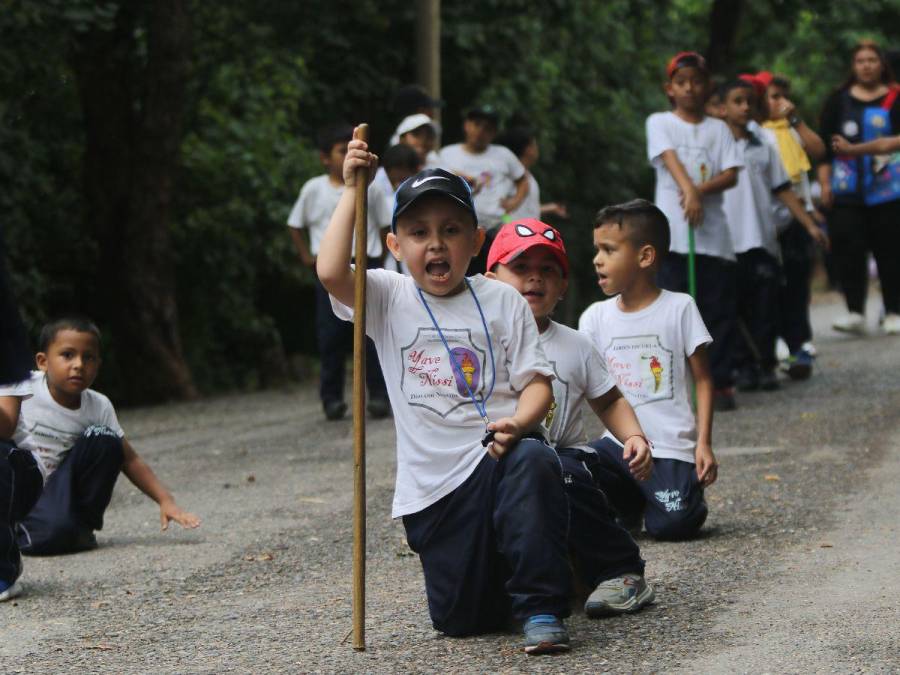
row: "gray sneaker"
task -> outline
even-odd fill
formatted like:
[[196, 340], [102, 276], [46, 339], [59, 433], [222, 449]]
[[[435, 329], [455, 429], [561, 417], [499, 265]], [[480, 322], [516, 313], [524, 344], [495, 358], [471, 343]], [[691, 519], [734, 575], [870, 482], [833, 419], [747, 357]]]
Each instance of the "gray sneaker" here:
[[595, 618], [635, 612], [654, 601], [655, 595], [653, 588], [646, 581], [642, 575], [628, 573], [621, 576], [601, 582], [588, 598], [584, 608], [586, 615], [591, 618]]
[[562, 621], [553, 615], [546, 614], [531, 616], [523, 625], [524, 637], [524, 651], [530, 655], [546, 654], [567, 651], [569, 647], [569, 635]]

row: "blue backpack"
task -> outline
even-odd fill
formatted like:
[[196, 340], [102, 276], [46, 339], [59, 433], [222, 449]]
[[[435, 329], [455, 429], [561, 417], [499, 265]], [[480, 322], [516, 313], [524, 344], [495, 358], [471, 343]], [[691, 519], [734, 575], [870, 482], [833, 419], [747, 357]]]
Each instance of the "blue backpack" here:
[[[855, 195], [861, 193], [865, 204], [871, 206], [900, 199], [900, 152], [889, 156], [869, 156], [855, 157], [843, 155], [835, 157], [832, 164], [832, 190], [834, 195]], [[861, 142], [866, 142], [897, 133], [892, 131], [890, 112], [900, 92], [900, 88], [893, 87], [885, 97], [881, 105], [866, 107], [862, 114]], [[845, 110], [849, 108], [848, 101], [849, 94], [845, 92]]]

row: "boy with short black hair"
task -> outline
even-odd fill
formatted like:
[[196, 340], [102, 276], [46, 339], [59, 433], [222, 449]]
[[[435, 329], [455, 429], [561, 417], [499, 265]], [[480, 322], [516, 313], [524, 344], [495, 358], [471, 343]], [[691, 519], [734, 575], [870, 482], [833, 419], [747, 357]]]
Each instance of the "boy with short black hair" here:
[[[287, 220], [287, 224], [300, 261], [305, 266], [314, 270], [321, 239], [331, 216], [344, 190], [341, 174], [348, 143], [352, 139], [353, 127], [344, 123], [323, 128], [318, 134], [317, 143], [321, 162], [327, 173], [308, 180], [303, 186]], [[320, 399], [327, 420], [340, 420], [346, 415], [347, 405], [344, 400], [345, 364], [352, 349], [352, 327], [347, 322], [339, 320], [332, 312], [328, 296], [318, 279], [315, 279], [316, 312], [315, 322], [320, 364]], [[374, 184], [369, 191], [367, 252], [369, 268], [381, 267], [384, 255], [382, 230], [387, 228], [390, 222], [390, 211]], [[367, 389], [369, 393], [368, 411], [374, 418], [383, 418], [391, 413], [374, 348], [367, 340]]]
[[[717, 463], [711, 447], [713, 385], [709, 370], [706, 346], [713, 342], [690, 295], [659, 289], [654, 278], [670, 247], [668, 221], [661, 210], [646, 200], [638, 199], [602, 209], [594, 221], [595, 268], [601, 290], [612, 299], [591, 304], [580, 317], [579, 330], [587, 334], [600, 352], [624, 397], [631, 404], [653, 448], [653, 472], [646, 482], [636, 482], [622, 456], [622, 447], [609, 432], [590, 444], [597, 452], [597, 461], [591, 468], [598, 484], [626, 524], [639, 526], [642, 518], [649, 534], [657, 539], [680, 540], [696, 535], [709, 513], [702, 491], [717, 479]], [[692, 411], [689, 392], [692, 377], [696, 390], [696, 419]]]
[[731, 80], [721, 85], [719, 91], [725, 121], [734, 138], [746, 171], [741, 172], [736, 187], [724, 193], [724, 207], [737, 259], [738, 315], [745, 325], [751, 344], [739, 339], [734, 360], [738, 373], [737, 384], [739, 391], [772, 390], [779, 388], [776, 372], [777, 361], [775, 348], [778, 325], [778, 307], [781, 282], [780, 254], [773, 205], [773, 195], [782, 203], [815, 241], [827, 246], [827, 238], [811, 218], [791, 188], [791, 181], [784, 168], [776, 148], [748, 127], [759, 105], [758, 92], [765, 94], [765, 87], [752, 78]]
[[[489, 106], [480, 106], [468, 111], [463, 122], [464, 142], [445, 146], [440, 152], [441, 166], [463, 177], [472, 188], [479, 225], [490, 234], [502, 223], [504, 215], [515, 211], [528, 194], [528, 182], [525, 168], [516, 156], [504, 146], [492, 144], [497, 132], [499, 117], [495, 109]], [[478, 271], [486, 269], [482, 266]]]
[[681, 52], [672, 58], [667, 67], [666, 92], [673, 106], [672, 111], [651, 114], [646, 122], [648, 157], [656, 172], [655, 202], [667, 218], [671, 228], [671, 253], [663, 259], [659, 272], [659, 286], [673, 291], [688, 292], [689, 228], [693, 228], [696, 254], [697, 305], [714, 339], [709, 352], [715, 388], [716, 409], [729, 410], [735, 408], [732, 356], [736, 338], [736, 271], [734, 250], [722, 205], [722, 193], [735, 185], [741, 164], [732, 136], [723, 121], [706, 116], [704, 109], [709, 92], [709, 75], [704, 58], [695, 52]]
[[[422, 561], [430, 614], [435, 628], [454, 637], [503, 629], [511, 615], [524, 624], [526, 652], [534, 654], [568, 649], [569, 638], [561, 619], [570, 613], [571, 579], [567, 551], [568, 508], [558, 456], [535, 433], [550, 408], [552, 370], [540, 347], [536, 325], [526, 302], [511, 286], [480, 276], [466, 279], [466, 269], [484, 241], [468, 185], [462, 178], [442, 169], [427, 169], [400, 185], [387, 244], [393, 255], [407, 264], [411, 277], [382, 270], [367, 271], [366, 331], [375, 341], [384, 369], [397, 432], [397, 476], [392, 516], [402, 517], [409, 544]], [[354, 275], [350, 262], [355, 197], [357, 168], [373, 168], [377, 159], [362, 141], [351, 142], [343, 175], [347, 187], [322, 241], [316, 268], [338, 314], [348, 319], [354, 316]]]
[[585, 613], [591, 617], [633, 612], [653, 601], [654, 592], [643, 577], [644, 564], [637, 545], [625, 529], [616, 523], [605, 496], [596, 486], [588, 467], [595, 462], [595, 451], [588, 446], [582, 418], [582, 407], [586, 401], [605, 425], [624, 445], [622, 456], [636, 480], [645, 480], [653, 467], [650, 448], [634, 412], [607, 371], [604, 361], [588, 337], [551, 319], [552, 312], [565, 293], [568, 283], [568, 259], [561, 235], [555, 228], [535, 219], [523, 219], [503, 225], [489, 250], [487, 276], [511, 285], [527, 300], [538, 328], [541, 345], [553, 369], [553, 402], [544, 423], [549, 444], [556, 449], [560, 459], [570, 509], [569, 542], [577, 571], [588, 588], [595, 588], [585, 603]]
[[112, 405], [107, 397], [90, 389], [99, 371], [101, 340], [98, 328], [87, 319], [65, 318], [47, 324], [41, 331], [40, 346], [36, 359], [39, 370], [33, 372], [29, 382], [30, 394], [12, 387], [0, 387], [0, 401], [12, 397], [21, 399], [12, 439], [17, 447], [32, 453], [46, 481], [40, 498], [17, 526], [17, 545], [26, 555], [52, 555], [89, 549], [97, 546], [94, 531], [102, 529], [104, 512], [109, 503], [119, 471], [124, 472], [131, 482], [159, 505], [161, 526], [164, 531], [172, 520], [188, 528], [198, 527], [200, 519], [178, 506], [171, 494], [125, 438]]

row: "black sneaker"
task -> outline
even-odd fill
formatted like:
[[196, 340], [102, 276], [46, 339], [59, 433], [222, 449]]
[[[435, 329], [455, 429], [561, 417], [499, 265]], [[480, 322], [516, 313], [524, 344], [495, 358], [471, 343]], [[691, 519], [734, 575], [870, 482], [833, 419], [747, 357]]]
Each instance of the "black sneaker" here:
[[98, 543], [95, 534], [92, 530], [85, 528], [80, 528], [76, 536], [74, 546], [76, 551], [86, 551], [95, 549], [98, 547]]
[[756, 368], [750, 367], [740, 369], [736, 379], [736, 388], [740, 391], [745, 392], [754, 391], [760, 388], [760, 376]]
[[391, 413], [391, 407], [389, 401], [386, 397], [375, 397], [370, 399], [367, 405], [367, 409], [370, 416], [375, 419], [382, 419], [388, 417]]
[[776, 373], [773, 371], [768, 371], [760, 373], [759, 382], [759, 388], [764, 391], [774, 391], [780, 389], [780, 385]]
[[331, 401], [323, 404], [323, 408], [325, 413], [326, 419], [330, 421], [334, 421], [343, 419], [347, 411], [347, 404], [342, 401]]

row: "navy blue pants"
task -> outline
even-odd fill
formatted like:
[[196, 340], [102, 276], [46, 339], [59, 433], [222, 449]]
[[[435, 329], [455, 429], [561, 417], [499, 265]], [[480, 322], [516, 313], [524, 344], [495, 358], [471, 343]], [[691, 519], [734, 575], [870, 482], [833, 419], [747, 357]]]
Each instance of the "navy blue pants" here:
[[[757, 364], [763, 372], [773, 372], [777, 364], [775, 347], [778, 329], [778, 303], [781, 290], [781, 269], [777, 259], [764, 249], [756, 248], [737, 254], [738, 294], [738, 315], [747, 331], [737, 342], [734, 357], [736, 369], [744, 369]], [[752, 341], [753, 347], [747, 344], [748, 339]], [[759, 357], [758, 364], [754, 350]]]
[[[328, 293], [316, 277], [315, 284], [316, 306], [316, 317], [315, 322], [320, 363], [320, 398], [323, 405], [344, 400], [345, 366], [347, 358], [352, 355], [353, 345], [353, 324], [338, 318], [333, 312]], [[387, 399], [386, 389], [375, 347], [371, 339], [366, 338], [366, 384], [370, 398]], [[371, 259], [368, 265], [375, 267]]]
[[[511, 616], [520, 621], [538, 613], [568, 617], [573, 586], [568, 554], [570, 547], [580, 558], [580, 571], [590, 585], [626, 572], [644, 573], [638, 547], [626, 532], [615, 526], [601, 494], [592, 485], [588, 473], [578, 457], [558, 454], [542, 441], [526, 438], [498, 462], [486, 454], [470, 477], [459, 488], [426, 509], [403, 517], [409, 545], [419, 555], [423, 568], [430, 615], [435, 629], [452, 636], [470, 635], [505, 628]], [[597, 530], [588, 528], [602, 520]]]
[[810, 302], [810, 289], [813, 260], [813, 242], [810, 236], [799, 222], [795, 220], [779, 236], [783, 266], [783, 281], [779, 290], [778, 308], [779, 314], [778, 329], [780, 337], [784, 340], [792, 354], [798, 351], [804, 343], [812, 339], [812, 333], [809, 310]]
[[18, 543], [23, 554], [30, 555], [53, 555], [78, 551], [83, 549], [84, 533], [102, 529], [104, 513], [110, 501], [115, 483], [123, 464], [123, 445], [121, 439], [106, 427], [91, 427], [76, 442], [58, 467], [50, 476], [38, 501], [18, 526]]
[[18, 578], [22, 571], [21, 558], [15, 535], [15, 527], [32, 508], [38, 499], [43, 485], [42, 475], [31, 452], [20, 449], [5, 441], [0, 441], [0, 579], [10, 584]]
[[682, 540], [695, 536], [706, 520], [708, 513], [702, 486], [697, 478], [695, 464], [675, 459], [655, 458], [651, 477], [646, 481], [637, 481], [631, 474], [627, 463], [622, 457], [623, 448], [611, 439], [603, 437], [589, 444], [598, 451], [587, 464], [598, 487], [606, 494], [612, 506], [625, 521], [636, 521], [643, 515], [645, 528], [652, 537], [663, 540]]
[[[703, 320], [714, 341], [708, 348], [712, 378], [716, 389], [728, 388], [734, 385], [733, 358], [737, 337], [737, 272], [735, 263], [718, 257], [697, 254], [696, 259], [697, 305]], [[667, 290], [688, 293], [688, 256], [669, 251], [662, 261], [658, 276], [659, 286]]]

